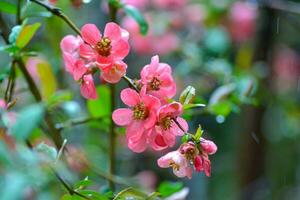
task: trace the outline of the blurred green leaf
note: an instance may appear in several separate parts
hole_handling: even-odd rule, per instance
[[[106,196],[99,193],[95,191],[89,190],[80,190],[79,193],[83,195],[87,196],[94,200],[108,200],[110,199],[106,197]]]
[[[212,105],[209,107],[209,111],[216,115],[221,115],[225,117],[232,111],[232,103],[229,101],[222,101],[217,103],[216,103]]]
[[[97,91],[99,98],[95,100],[88,100],[87,103],[88,110],[93,117],[101,117],[106,116],[111,114],[111,108],[110,110],[111,105],[110,98],[110,91],[108,85],[102,85],[97,87]]]
[[[0,1],[0,11],[3,12],[11,14],[15,14],[17,13],[17,9],[16,5],[13,4],[8,2]]]
[[[183,104],[183,109],[186,110],[198,108],[204,108],[205,106],[205,104],[185,104],[184,106]]]
[[[22,29],[22,26],[20,25],[15,26],[13,27],[9,36],[9,43],[13,44],[17,42],[16,41]]]
[[[37,147],[35,147],[35,149],[36,151],[41,153],[45,155],[48,158],[50,158],[50,160],[55,161],[57,157],[57,153],[58,154],[56,149],[54,147],[48,146],[48,145],[44,143],[40,143],[40,145],[39,143]]]
[[[192,103],[195,97],[196,90],[195,89],[193,86],[187,86],[182,92],[179,98],[180,103],[183,104],[183,105]]]
[[[217,103],[222,100],[225,100],[228,96],[229,95],[235,90],[236,86],[235,84],[229,84],[221,86],[214,91],[211,96],[209,100],[209,105],[212,105]]]
[[[129,5],[123,4],[122,7],[126,14],[130,16],[139,24],[140,32],[142,35],[146,35],[148,31],[148,24],[145,18],[142,14],[138,9],[131,5]]]
[[[147,199],[148,196],[145,193],[133,188],[127,188],[119,192],[113,200],[125,200],[130,199],[139,200],[143,200]]]
[[[22,48],[26,46],[30,41],[38,29],[41,25],[40,23],[36,23],[29,25],[25,25],[22,29],[16,40],[16,45],[20,48]]]
[[[37,72],[41,81],[41,87],[42,95],[44,99],[48,99],[55,93],[57,86],[56,79],[53,73],[51,66],[48,62],[44,61],[39,63],[38,63],[36,67],[37,67]]]
[[[158,191],[162,197],[166,197],[171,195],[179,191],[183,188],[183,183],[181,182],[173,182],[165,181],[161,183],[158,187]]]
[[[44,105],[42,104],[33,104],[35,105],[30,105],[21,110],[18,114],[16,121],[12,127],[11,132],[16,139],[19,140],[23,140],[27,138],[34,129],[34,128],[38,126],[39,122],[43,119],[44,111],[45,113]]]
[[[86,187],[87,186],[92,184],[92,181],[87,178],[89,177],[86,177],[86,178],[76,183],[75,182],[74,188],[77,189],[82,189]]]

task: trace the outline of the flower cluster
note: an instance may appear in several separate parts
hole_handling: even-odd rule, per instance
[[[211,164],[208,156],[213,154],[217,151],[217,147],[212,141],[201,138],[200,137],[200,141],[196,145],[194,142],[190,141],[181,145],[179,149],[171,152],[167,154],[160,158],[157,162],[160,167],[165,168],[172,167],[175,175],[179,177],[185,177],[192,178],[193,167],[197,172],[205,171],[206,176],[210,176],[211,170]]]
[[[96,99],[97,95],[93,78],[93,74],[99,69],[101,72],[101,79],[102,79],[110,83],[117,83],[126,72],[127,66],[122,60],[128,55],[130,47],[128,43],[129,33],[113,22],[106,24],[103,36],[94,24],[87,24],[82,27],[81,32],[81,37],[79,36],[68,35],[63,38],[60,45],[63,55],[66,71],[72,74],[73,78],[81,84],[81,93],[85,98]]]
[[[153,56],[150,64],[145,66],[140,73],[141,79],[137,81],[140,91],[136,91],[130,88],[124,89],[121,93],[121,100],[130,108],[123,108],[115,110],[112,117],[115,123],[121,126],[126,126],[126,137],[129,148],[135,152],[143,152],[149,144],[154,150],[160,150],[174,146],[176,136],[181,136],[189,129],[186,121],[180,117],[183,111],[181,103],[176,102],[168,103],[168,99],[172,98],[176,93],[176,85],[172,77],[172,72],[171,67],[167,64],[159,62],[159,56]],[[175,119],[179,126],[174,121]],[[185,130],[181,130],[182,127]]]

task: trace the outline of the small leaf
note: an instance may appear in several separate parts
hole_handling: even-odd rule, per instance
[[[39,77],[41,81],[41,87],[42,95],[44,99],[48,99],[55,93],[57,86],[56,79],[54,75],[50,64],[47,62],[43,60],[41,60],[41,62],[37,64],[37,70]]]
[[[15,26],[13,27],[9,36],[9,43],[13,44],[17,42],[16,41],[22,29],[22,26],[20,25]]]
[[[34,23],[36,24],[26,25],[24,26],[21,31],[16,41],[16,45],[20,48],[22,48],[26,46],[30,41],[38,29],[41,25],[40,23]]]
[[[142,35],[146,35],[148,31],[148,24],[146,20],[139,10],[133,6],[131,5],[129,5],[123,4],[122,7],[127,15],[131,16],[135,21],[139,24],[140,32]]]
[[[195,95],[196,91],[194,87],[190,86],[187,86],[182,92],[180,96],[179,100],[183,105],[192,103],[195,97]]]
[[[101,117],[109,115],[111,111],[110,109],[111,105],[110,98],[110,91],[108,86],[106,85],[102,85],[97,87],[97,91],[99,98],[96,100],[88,100],[87,103],[88,110],[93,117]]]
[[[222,101],[217,103],[216,103],[212,105],[209,107],[209,111],[216,115],[221,115],[225,117],[232,111],[232,103],[228,101]]]
[[[48,158],[52,161],[55,161],[57,156],[57,151],[54,147],[48,146],[48,145],[44,143],[41,143],[34,149],[38,152],[42,153]]]
[[[92,184],[92,181],[87,178],[89,177],[84,178],[86,179],[80,181],[76,183],[75,182],[74,188],[77,189],[82,189],[91,184]]]
[[[27,106],[27,107],[21,110],[18,114],[16,121],[11,128],[11,132],[14,137],[18,140],[23,140],[27,138],[33,130],[37,127],[39,123],[42,119],[44,114],[44,106],[41,104],[35,104],[33,105]]]
[[[14,6],[14,4],[2,1],[0,1],[0,11],[3,12],[11,14],[16,14],[17,12],[17,8],[15,4]]]
[[[145,194],[145,193],[133,188],[127,188],[119,192],[113,200],[119,200],[130,199],[139,200],[143,200],[147,199],[147,194]]]
[[[198,108],[203,108],[207,105],[203,104],[185,104],[184,106],[183,104],[183,109],[186,110]]]
[[[172,195],[172,194],[177,192],[181,190],[183,187],[183,183],[181,182],[171,182],[165,181],[160,184],[158,188],[158,192],[160,193],[162,197],[166,197]]]
[[[200,124],[197,130],[195,135],[195,139],[196,141],[200,141],[201,135],[202,137],[203,131],[201,126]]]

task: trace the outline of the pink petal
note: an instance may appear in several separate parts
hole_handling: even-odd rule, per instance
[[[185,131],[185,132],[182,131],[175,122],[172,123],[172,127],[170,129],[174,135],[181,136],[186,132],[188,131],[188,125],[187,123],[183,118],[177,117],[177,121]]]
[[[123,62],[116,62],[116,63],[109,67],[107,67],[107,69],[103,71],[101,75],[104,80],[110,83],[115,83],[119,82],[122,77],[126,72],[127,65]]]
[[[83,77],[83,81],[81,87],[81,92],[82,96],[88,99],[95,99],[97,98],[97,94],[96,89],[94,84],[93,79],[91,75],[86,75]]]
[[[112,118],[115,123],[120,126],[125,126],[129,124],[132,120],[132,114],[133,114],[132,110],[125,108],[121,108],[116,110],[115,110],[112,115]]]
[[[97,55],[96,53],[89,45],[85,44],[81,44],[79,48],[79,52],[80,56],[90,59],[92,59],[96,57]]]
[[[126,130],[126,134],[127,140],[131,141],[132,142],[136,142],[140,140],[143,135],[145,131],[143,124],[143,122],[139,121],[134,121],[136,120],[132,121],[132,123],[127,126]]]
[[[209,140],[201,140],[201,147],[206,153],[210,155],[216,153],[217,149],[217,147],[215,143]]]
[[[121,90],[121,99],[125,105],[126,104],[128,106],[132,107],[136,105],[141,102],[139,94],[134,90],[129,88],[128,88]]]
[[[75,64],[73,70],[73,74],[74,78],[76,81],[82,78],[82,76],[86,73],[88,69],[85,65],[84,61],[80,60],[78,60]]]
[[[116,42],[121,39],[121,28],[116,23],[112,22],[106,24],[104,32],[104,36],[109,38],[112,42]]]
[[[85,24],[81,29],[81,34],[84,41],[91,45],[96,45],[97,43],[101,38],[102,37],[100,32],[96,25],[92,24]]]
[[[114,44],[112,44],[112,47],[111,54],[113,54],[114,58],[118,60],[121,60],[127,56],[129,52],[130,48],[130,47],[127,41],[123,40],[120,40]]]
[[[128,147],[133,151],[137,153],[141,153],[142,152],[146,149],[147,145],[146,141],[145,134],[143,134],[140,140],[134,142],[130,140],[126,141],[128,142]]]

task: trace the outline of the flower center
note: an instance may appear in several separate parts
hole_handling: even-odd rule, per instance
[[[175,170],[178,171],[180,168],[180,166],[173,161],[171,161],[169,165],[171,167]]]
[[[160,89],[160,86],[162,82],[157,77],[153,77],[153,78],[148,84],[149,89],[152,90],[156,91]]]
[[[165,131],[170,129],[172,125],[172,118],[169,116],[166,117],[160,120],[159,124],[164,131],[165,129]]]
[[[136,105],[133,108],[133,118],[136,120],[143,120],[147,118],[149,113],[149,112],[145,105],[143,104],[145,103],[140,103]]]
[[[102,56],[106,57],[110,55],[111,48],[112,48],[111,44],[111,40],[107,37],[103,37],[100,41],[98,41],[95,47],[95,50]]]

